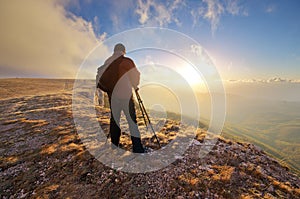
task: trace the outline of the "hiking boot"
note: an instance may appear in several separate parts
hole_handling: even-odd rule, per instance
[[[144,147],[143,146],[141,142],[141,139],[140,138],[131,136],[131,138],[133,146],[133,153],[145,153]]]
[[[142,146],[138,148],[133,148],[133,153],[145,153],[145,150]]]

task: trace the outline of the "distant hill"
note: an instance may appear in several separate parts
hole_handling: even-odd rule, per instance
[[[282,101],[246,97],[232,94],[226,94],[226,118],[222,135],[226,138],[233,139],[237,141],[246,141],[257,145],[267,152],[267,153],[292,169],[294,173],[300,174],[300,111],[300,101]],[[211,115],[210,108],[211,110],[210,95],[203,93],[198,93],[200,111],[203,117],[202,122],[207,124]]]
[[[3,99],[7,98],[20,97],[34,95],[48,94],[53,93],[57,93],[63,91],[67,91],[67,90],[71,91],[73,87],[74,80],[70,79],[47,79],[39,78],[41,79],[33,78],[8,78],[6,79],[0,79],[0,98]]]

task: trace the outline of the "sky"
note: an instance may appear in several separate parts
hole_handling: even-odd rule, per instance
[[[149,27],[157,27],[168,28],[183,33],[198,42],[207,52],[224,80],[234,82],[248,81],[275,82],[300,82],[300,1],[296,0],[191,0],[177,0],[173,1],[153,0],[127,0],[121,1],[113,0],[109,1],[99,0],[47,0],[43,1],[35,0],[18,1],[14,0],[1,0],[0,5],[0,67],[1,71],[0,78],[13,77],[74,78],[80,65],[91,50],[101,42],[117,34],[134,28]]]

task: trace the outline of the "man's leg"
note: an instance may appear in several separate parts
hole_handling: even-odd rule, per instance
[[[112,107],[111,99],[111,95],[109,95],[109,100],[111,112],[110,123],[110,130],[109,132],[111,137],[111,141],[114,145],[118,146],[119,144],[121,134],[121,130],[119,126],[121,112],[121,108],[117,103],[113,103],[114,105],[114,107]]]
[[[136,114],[135,109],[134,102],[132,98],[130,98],[129,102],[129,106],[126,112],[126,110],[125,109],[124,113],[128,122],[131,136],[132,143],[133,145],[133,152],[136,153],[144,153],[144,149],[141,142],[140,133],[137,124]]]

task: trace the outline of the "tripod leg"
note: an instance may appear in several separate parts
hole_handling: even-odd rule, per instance
[[[148,121],[148,125],[149,124],[153,134],[154,134],[155,139],[156,139],[159,146],[161,149],[161,146],[157,136],[156,137],[155,131],[152,125],[149,117],[146,110],[144,105],[137,90],[135,90],[136,95],[139,102],[140,108],[141,109],[145,124],[147,127],[146,121]]]
[[[148,122],[153,133],[155,138],[156,139],[159,146],[161,149],[161,146],[157,136],[156,135],[155,131],[153,127],[149,117],[145,109],[145,114],[147,118]]]
[[[142,109],[142,105],[139,99],[139,104],[141,112],[142,112],[142,116],[146,127],[148,129],[147,121],[146,120],[143,108]]]

